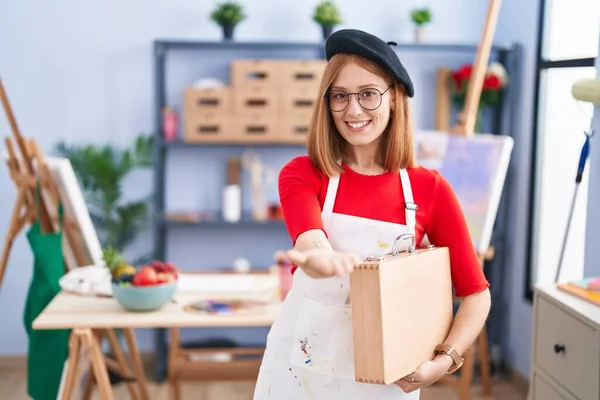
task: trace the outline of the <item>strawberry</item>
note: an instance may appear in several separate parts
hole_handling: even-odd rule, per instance
[[[155,269],[156,272],[164,272],[165,270],[165,266],[163,262],[158,260],[154,260],[151,262],[151,266]]]
[[[164,264],[165,270],[167,272],[173,273],[176,277],[178,273],[178,269],[175,264],[171,262],[168,262]]]
[[[134,276],[132,281],[133,285],[138,286],[145,286],[154,285],[158,283],[157,273],[151,266],[145,265],[138,270]]]

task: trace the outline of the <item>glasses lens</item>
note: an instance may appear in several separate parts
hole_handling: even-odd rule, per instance
[[[349,95],[342,91],[334,90],[329,93],[327,98],[329,106],[332,111],[340,111],[344,110],[347,106],[349,101]]]
[[[381,94],[377,90],[369,89],[363,89],[359,94],[359,102],[362,107],[368,110],[373,110],[379,107],[381,103]]]
[[[382,97],[381,93],[379,91],[372,89],[365,89],[358,93],[358,100],[360,105],[367,110],[375,110],[381,105]],[[328,93],[327,100],[329,107],[332,111],[343,111],[348,105],[351,95],[343,91],[337,90],[333,90]]]

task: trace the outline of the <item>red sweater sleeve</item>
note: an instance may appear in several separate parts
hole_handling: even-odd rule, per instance
[[[319,199],[322,185],[323,174],[318,171],[312,164],[307,156],[301,156],[293,159],[280,170],[278,181],[278,187],[281,206],[286,226],[292,241],[295,244],[297,237],[302,233],[308,230],[315,229],[320,229],[324,231],[321,215],[321,207]]]
[[[437,174],[428,221],[427,235],[431,243],[439,247],[449,247],[451,262],[451,273],[456,297],[463,297],[484,290],[490,286],[480,265],[461,206],[449,182],[441,174]]]

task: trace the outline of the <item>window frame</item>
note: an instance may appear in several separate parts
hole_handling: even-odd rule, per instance
[[[534,261],[536,246],[534,239],[537,229],[535,217],[535,208],[538,202],[537,192],[539,188],[538,165],[539,160],[537,156],[539,141],[540,119],[543,113],[542,107],[543,103],[541,93],[544,89],[541,82],[543,73],[551,69],[581,67],[594,67],[596,57],[553,60],[545,59],[544,54],[544,35],[548,22],[546,17],[548,4],[553,0],[540,0],[538,16],[537,44],[534,83],[534,100],[533,109],[531,158],[529,179],[531,183],[528,195],[529,202],[525,272],[524,296],[529,303],[533,302],[534,281],[532,275],[536,267]]]

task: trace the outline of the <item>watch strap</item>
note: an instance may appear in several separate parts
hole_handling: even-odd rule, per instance
[[[462,365],[464,361],[464,358],[460,356],[453,346],[446,344],[438,344],[435,349],[435,355],[445,354],[451,357],[454,363],[454,364],[447,372],[447,374],[451,374],[459,369]]]

